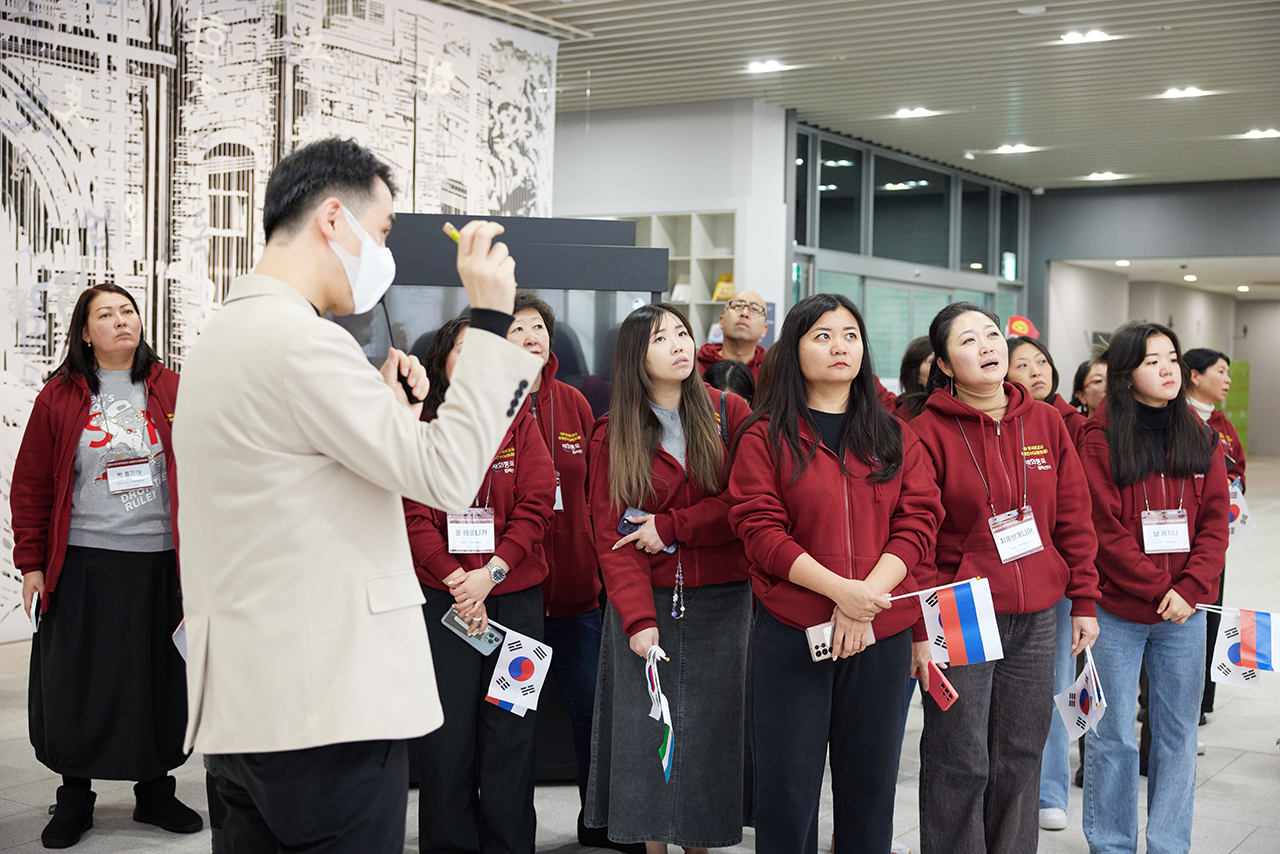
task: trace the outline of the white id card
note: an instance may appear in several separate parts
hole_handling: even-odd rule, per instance
[[[146,488],[154,487],[149,458],[145,456],[135,457],[111,460],[106,463],[106,471],[109,493],[116,494]]]
[[[1007,563],[1043,550],[1042,542],[1034,518],[1031,506],[1027,505],[1019,510],[1015,510],[989,518],[988,522],[1002,563]]]
[[[1190,552],[1189,529],[1186,511],[1182,509],[1148,510],[1142,512],[1141,517],[1145,554],[1181,553]]]
[[[492,554],[495,550],[495,518],[493,510],[489,508],[470,508],[460,513],[447,513],[448,551],[453,554],[462,554],[475,553]]]
[[[556,473],[556,480],[555,497],[553,509],[555,511],[563,511],[564,509],[562,498],[560,479],[560,477],[558,470]]]

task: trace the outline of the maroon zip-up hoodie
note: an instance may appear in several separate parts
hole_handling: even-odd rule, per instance
[[[89,415],[91,396],[85,379],[74,375],[69,383],[56,376],[46,384],[36,399],[15,463],[10,498],[15,543],[13,557],[15,566],[24,574],[38,570],[45,572],[45,590],[41,610],[47,610],[63,565],[69,532],[74,480],[74,456]],[[146,381],[148,422],[156,429],[165,452],[174,545],[178,546],[178,489],[171,437],[172,421],[179,379],[177,374],[157,363],[151,366]]]
[[[1173,588],[1191,605],[1215,603],[1228,542],[1229,497],[1224,455],[1215,447],[1207,473],[1184,479],[1153,474],[1142,482],[1119,488],[1112,475],[1105,405],[1087,423],[1082,436],[1080,452],[1092,498],[1092,518],[1099,545],[1097,566],[1100,577],[1100,603],[1107,611],[1132,622],[1153,625],[1164,619],[1155,612],[1165,594]],[[1187,514],[1191,552],[1149,555],[1144,552],[1141,516],[1148,504],[1152,510],[1177,509],[1180,501]]]
[[[510,566],[508,577],[492,591],[492,596],[519,591],[541,584],[548,573],[543,543],[554,498],[555,476],[550,457],[526,402],[507,433],[480,487],[474,505],[492,508],[495,516],[495,554]],[[403,498],[410,545],[416,572],[422,584],[440,590],[448,590],[443,580],[459,567],[469,571],[483,566],[491,555],[476,553],[453,554],[448,551],[447,513]]]
[[[1078,449],[1083,427],[1089,420],[1059,394],[1055,393],[1052,399],[1045,401],[1061,414],[1066,425],[1073,445]]]
[[[767,438],[768,418],[751,426],[739,440],[730,477],[730,524],[743,542],[751,564],[753,591],[765,608],[778,620],[799,630],[831,620],[834,604],[830,599],[788,580],[794,560],[806,553],[833,572],[846,578],[865,579],[884,553],[894,554],[907,565],[907,577],[891,592],[895,595],[919,590],[921,577],[933,578],[928,561],[942,516],[941,498],[927,452],[911,429],[902,424],[903,464],[897,476],[882,484],[870,481],[871,467],[846,450],[843,461],[820,441],[799,480],[792,484],[794,462],[784,445],[781,459],[774,456]],[[883,639],[911,627],[921,615],[917,598],[898,601],[873,619],[875,637]],[[801,441],[811,448],[816,442],[806,422],[799,424]]]
[[[654,515],[658,535],[664,543],[681,542],[676,552],[649,555],[629,545],[613,551],[612,547],[622,536],[616,531],[624,509],[613,505],[609,495],[609,419],[607,415],[596,422],[591,443],[589,497],[597,551],[609,600],[619,613],[627,636],[657,625],[652,589],[674,587],[678,560],[682,567],[685,587],[696,587],[748,579],[750,569],[740,540],[735,537],[728,520],[730,500],[727,494],[709,495],[692,479],[672,456],[659,447],[653,456],[652,473],[654,497],[641,508]],[[746,403],[734,393],[725,394],[728,419],[728,436],[732,438],[751,413]],[[705,385],[718,419],[721,392]],[[720,481],[724,484],[728,476],[728,450]]]
[[[542,586],[545,616],[554,618],[581,615],[599,607],[598,597],[601,587],[587,499],[588,447],[595,418],[586,399],[578,390],[556,379],[558,360],[552,353],[542,371],[537,401],[538,432],[550,450],[558,479],[563,509],[554,511],[543,546],[549,565],[548,575]]]
[[[937,537],[935,585],[976,577],[989,578],[997,614],[1031,613],[1052,607],[1065,595],[1072,600],[1072,616],[1095,616],[1099,591],[1094,561],[1099,544],[1092,525],[1089,489],[1080,460],[1061,415],[1047,404],[1035,401],[1019,383],[1003,383],[1008,399],[1006,414],[999,423],[939,388],[929,398],[926,410],[910,424],[928,450],[941,488],[945,516]],[[988,522],[992,514],[983,477],[989,487],[996,515],[1022,507],[1024,485],[1044,550],[1004,564],[1000,560]]]
[[[1227,467],[1226,473],[1229,483],[1239,477],[1242,489],[1246,486],[1245,472],[1246,466],[1245,453],[1238,433],[1223,411],[1215,409],[1206,423],[1218,433],[1219,447],[1223,453],[1231,458],[1231,465]]]

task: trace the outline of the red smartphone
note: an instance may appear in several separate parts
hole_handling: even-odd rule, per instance
[[[945,711],[950,708],[958,697],[957,692],[945,677],[942,670],[931,660],[928,665],[930,687],[929,692],[940,708]]]

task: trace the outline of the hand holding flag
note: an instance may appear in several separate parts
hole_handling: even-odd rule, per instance
[[[999,660],[1004,657],[989,581],[982,577],[919,592],[923,613],[930,640],[931,657],[935,663],[961,665]]]
[[[1086,647],[1086,665],[1082,673],[1068,689],[1054,697],[1056,707],[1063,720],[1070,740],[1078,739],[1085,731],[1092,729],[1097,733],[1097,725],[1105,713],[1106,704],[1102,689],[1090,648]]]

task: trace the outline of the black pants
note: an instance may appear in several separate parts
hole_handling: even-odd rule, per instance
[[[384,740],[335,744],[301,750],[262,753],[210,755],[209,760],[217,779],[218,792],[227,810],[222,835],[226,854],[275,854],[286,851],[302,854],[403,854],[408,781],[406,742]]]
[[[501,854],[533,854],[537,821],[534,809],[535,762],[534,757],[536,712],[531,710],[523,718],[484,700],[499,652],[485,656],[440,623],[441,617],[454,602],[451,594],[424,586],[424,614],[431,644],[435,673],[445,719],[442,728],[410,744],[417,754],[419,773],[419,850],[424,854],[431,852]],[[501,595],[490,594],[485,603],[488,616],[508,628],[541,640],[543,617],[541,589],[537,587]]]
[[[1206,615],[1206,664],[1204,684],[1201,708],[1201,714],[1207,714],[1214,710],[1216,683],[1211,679],[1210,669],[1213,661],[1214,645],[1219,631],[1221,620],[1221,614],[1210,610]],[[1219,592],[1214,604],[1221,607],[1224,601],[1225,583],[1225,565],[1219,579]]]
[[[885,854],[892,843],[893,809],[906,710],[912,641],[909,630],[878,641],[855,656],[833,662],[812,662],[804,632],[783,624],[761,607],[756,610],[751,651],[751,685],[755,790],[756,850],[762,854],[816,854],[818,809],[828,748],[830,752],[835,829],[840,854]]]

